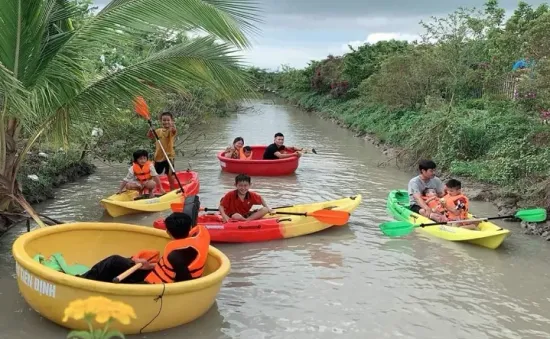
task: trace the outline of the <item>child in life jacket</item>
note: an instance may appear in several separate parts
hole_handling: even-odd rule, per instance
[[[469,208],[469,200],[462,192],[461,182],[455,179],[451,179],[446,182],[446,190],[447,194],[442,198],[446,211],[446,216],[449,221],[464,220],[468,220]],[[477,225],[472,223],[457,223],[452,226],[467,228],[470,229],[476,229]]]
[[[252,150],[250,146],[244,146],[242,150],[243,150],[243,153],[244,159],[249,160],[253,159],[252,158],[252,154],[253,154]]]
[[[154,189],[158,187],[161,194],[166,193],[162,186],[158,175],[153,164],[148,157],[148,152],[145,150],[138,150],[133,153],[133,162],[132,167],[129,168],[127,175],[122,181],[117,193],[121,193],[124,190],[137,190],[142,194],[144,189],[148,189],[150,198],[154,198]]]
[[[445,208],[435,189],[427,188],[422,192],[422,197],[425,201],[428,206],[434,211],[430,214],[429,218],[437,222],[444,222],[448,221],[445,215]]]

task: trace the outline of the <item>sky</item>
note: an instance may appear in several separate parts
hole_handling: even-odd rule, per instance
[[[417,39],[422,32],[419,20],[428,20],[432,16],[445,16],[461,6],[482,8],[485,0],[418,0],[414,1],[394,0],[255,0],[260,8],[262,23],[256,25],[260,33],[250,37],[253,47],[243,52],[246,63],[257,67],[275,70],[283,64],[298,68],[304,67],[312,60],[319,60],[329,55],[341,55],[349,51],[348,45],[359,46],[367,42],[372,43],[393,38],[410,41]],[[517,6],[518,1],[510,0],[500,0],[499,5],[511,13]],[[529,0],[525,1],[535,7],[546,1]],[[107,0],[94,0],[95,4],[102,7],[110,1]]]

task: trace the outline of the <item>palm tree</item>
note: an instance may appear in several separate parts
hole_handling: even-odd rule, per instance
[[[22,162],[27,152],[43,133],[52,133],[66,142],[69,135],[71,122],[86,119],[93,121],[100,119],[102,114],[117,112],[116,106],[128,104],[138,95],[148,98],[158,95],[161,89],[185,93],[191,84],[207,86],[230,98],[241,98],[249,88],[239,55],[233,53],[250,46],[246,34],[255,31],[257,8],[246,0],[113,0],[98,13],[75,28],[71,21],[79,9],[67,0],[0,0],[0,213],[24,208],[35,221],[42,225],[37,215],[23,197],[16,178]],[[116,46],[122,43],[136,45],[144,34],[153,34],[160,29],[178,31],[201,30],[206,36],[191,40],[187,40],[151,55],[119,71],[90,79],[86,66],[97,59],[102,46]]]

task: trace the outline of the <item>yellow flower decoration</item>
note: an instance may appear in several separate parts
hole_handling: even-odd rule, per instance
[[[106,323],[111,319],[115,319],[125,325],[130,324],[131,318],[136,319],[136,315],[134,309],[130,306],[118,301],[113,301],[107,298],[100,296],[96,297],[89,297],[88,299],[84,300],[79,299],[72,302],[69,305],[65,310],[64,315],[63,322],[67,322],[70,317],[76,320],[82,319],[88,315],[95,315],[96,322],[101,323]]]

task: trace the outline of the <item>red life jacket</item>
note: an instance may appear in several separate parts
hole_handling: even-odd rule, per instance
[[[210,236],[207,229],[201,225],[197,225],[191,229],[189,237],[182,239],[171,240],[165,247],[162,257],[151,272],[146,277],[144,281],[151,284],[172,283],[175,281],[176,274],[174,269],[168,260],[168,257],[172,251],[188,248],[194,248],[198,254],[188,267],[190,273],[193,279],[198,278],[202,275],[208,255],[210,240]]]

